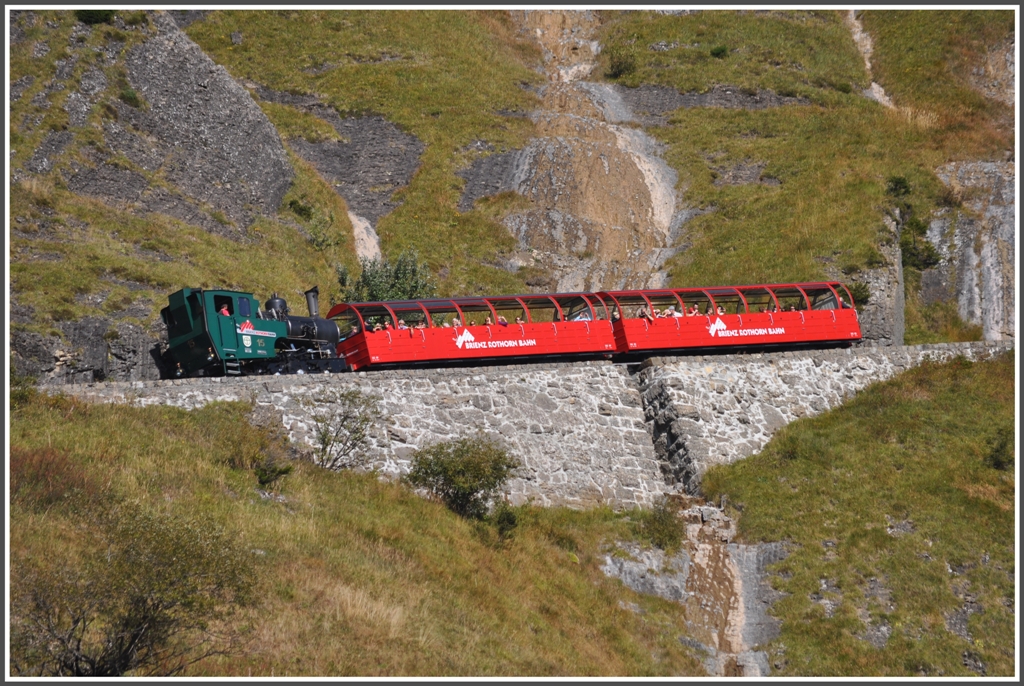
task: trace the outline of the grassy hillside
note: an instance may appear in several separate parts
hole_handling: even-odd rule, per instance
[[[396,254],[409,247],[416,248],[441,278],[441,291],[450,294],[529,291],[520,277],[494,267],[498,254],[515,246],[507,230],[485,211],[461,214],[456,210],[463,183],[454,173],[472,160],[468,147],[476,140],[487,141],[497,152],[524,145],[533,127],[528,119],[500,114],[533,110],[537,98],[522,86],[544,80],[530,67],[540,63],[539,51],[515,32],[507,12],[453,11],[411,12],[407,11],[218,12],[188,28],[189,35],[215,60],[237,77],[250,79],[276,90],[315,94],[345,117],[370,112],[382,115],[426,144],[421,167],[408,187],[397,194],[403,205],[381,220],[377,228],[385,253]],[[280,130],[299,114],[297,109],[282,105],[267,113]],[[235,46],[229,37],[238,31],[245,39]]]
[[[527,507],[517,508],[519,523],[508,540],[501,540],[493,525],[469,522],[395,484],[378,482],[374,476],[327,472],[302,462],[280,482],[280,500],[260,498],[252,465],[281,448],[266,434],[242,428],[248,408],[243,404],[215,404],[194,412],[154,407],[88,406],[69,400],[39,397],[21,396],[11,417],[12,489],[10,550],[14,577],[33,558],[53,567],[84,555],[90,547],[92,514],[105,502],[134,503],[145,512],[205,518],[221,526],[247,552],[259,578],[259,604],[237,617],[228,629],[244,632],[245,650],[228,657],[212,658],[190,669],[189,675],[695,675],[704,671],[676,637],[686,632],[682,606],[656,598],[638,596],[599,571],[604,545],[634,537],[628,516],[601,509],[584,512]],[[636,602],[641,614],[623,607]]]
[[[865,12],[865,29],[876,36],[873,63],[879,65],[879,80],[904,107],[891,111],[859,94],[871,81],[840,13],[831,11],[707,12],[677,16],[642,13],[604,13],[602,65],[606,78],[628,86],[659,84],[685,92],[705,92],[722,83],[751,93],[767,89],[785,95],[805,97],[810,104],[751,111],[686,109],[677,110],[666,125],[650,132],[669,146],[664,158],[679,171],[684,200],[692,206],[711,210],[688,223],[682,240],[689,247],[671,262],[671,282],[678,286],[855,277],[860,270],[880,266],[879,242],[892,239],[883,222],[894,203],[885,194],[888,178],[906,177],[913,192],[906,199],[920,218],[936,210],[956,203],[933,173],[938,166],[952,159],[989,159],[1012,147],[1012,113],[1006,126],[1007,109],[966,87],[962,74],[966,64],[975,64],[982,49],[1012,35],[1012,15],[1005,12]],[[940,306],[921,311],[913,297],[908,298],[908,343],[977,338],[978,332],[962,324],[952,309]],[[780,184],[714,185],[724,171],[742,164],[764,164],[763,176],[779,180]],[[612,79],[613,58],[628,67]]]
[[[1014,602],[1015,566],[1014,358],[1011,354],[992,361],[926,364],[888,382],[871,387],[838,410],[785,427],[760,454],[736,464],[710,470],[703,485],[710,497],[726,495],[739,514],[739,535],[747,541],[782,540],[790,543],[791,557],[776,565],[774,587],[787,594],[772,611],[783,621],[782,633],[770,650],[785,662],[784,675],[973,675],[963,662],[966,654],[984,664],[988,675],[1013,675],[1016,623]],[[877,631],[892,631],[883,649],[863,640],[867,621]],[[967,630],[970,641],[946,629],[959,623]],[[823,600],[834,602],[834,614],[829,618]],[[1009,461],[1003,470],[993,467],[1000,456]],[[999,446],[999,429],[1010,441]]]
[[[966,88],[963,72],[1011,29],[1005,12],[865,12],[862,18],[875,37],[876,76],[907,109],[888,111],[858,94],[870,81],[840,14],[826,10],[787,12],[703,12],[689,16],[603,12],[601,64],[592,78],[607,78],[610,57],[623,55],[632,67],[614,80],[625,85],[658,84],[686,92],[707,90],[717,83],[807,98],[810,104],[755,111],[683,109],[651,133],[668,145],[664,159],[678,171],[684,199],[690,206],[714,210],[692,220],[680,241],[689,247],[668,265],[675,286],[833,277],[855,278],[858,271],[878,265],[888,178],[899,174],[909,180],[918,217],[951,201],[932,171],[951,158],[987,157],[1012,145],[1012,112]],[[534,132],[525,114],[539,104],[529,87],[541,85],[539,48],[515,28],[507,12],[214,11],[186,28],[207,54],[234,75],[278,90],[314,94],[344,115],[377,112],[426,143],[421,169],[396,197],[403,204],[378,223],[384,252],[393,255],[414,246],[429,263],[444,294],[528,292],[524,277],[497,266],[515,242],[499,221],[516,200],[499,197],[463,214],[455,210],[464,182],[455,173],[481,153],[470,145],[483,140],[497,152],[522,146]],[[11,49],[11,80],[35,79],[11,105],[12,168],[22,167],[48,134],[69,127],[63,105],[69,89],[50,91],[46,107],[35,100],[73,52],[69,85],[92,67],[104,71],[108,84],[85,125],[68,129],[75,135],[67,156],[51,171],[12,184],[12,288],[17,301],[34,308],[33,322],[16,324],[45,333],[64,320],[99,314],[153,324],[167,292],[183,285],[219,286],[296,295],[317,282],[327,303],[337,297],[334,265],[356,266],[346,204],[311,166],[291,154],[296,178],[277,215],[259,220],[238,241],[211,234],[158,214],[138,219],[125,210],[68,192],[62,179],[72,161],[88,162],[90,145],[103,150],[102,126],[129,89],[121,58],[103,59],[99,50],[127,51],[144,39],[147,21],[142,13],[121,12],[130,30],[99,23],[88,36],[73,34],[73,14],[65,11],[39,11],[36,24]],[[323,140],[338,136],[326,123],[289,105],[261,102],[283,139]],[[913,341],[968,337],[951,312],[909,313]],[[722,172],[740,164],[765,164],[763,174],[781,184],[715,185]],[[123,159],[118,163],[159,187],[166,180]],[[49,51],[37,57],[40,41]]]

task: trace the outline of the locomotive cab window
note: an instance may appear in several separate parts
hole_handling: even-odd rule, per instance
[[[246,297],[240,297],[238,300],[238,315],[245,317],[251,317],[251,309],[250,300]]]
[[[214,296],[214,308],[216,312],[221,313],[223,308],[226,308],[229,315],[234,314],[234,307],[233,298],[229,296]]]

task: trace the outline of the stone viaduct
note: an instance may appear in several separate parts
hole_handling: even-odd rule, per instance
[[[397,476],[408,470],[413,451],[438,441],[479,432],[497,439],[523,460],[524,473],[509,484],[508,499],[517,504],[532,499],[536,504],[578,507],[603,504],[618,508],[649,505],[662,494],[681,491],[696,495],[701,477],[710,465],[734,462],[759,451],[777,430],[795,419],[827,411],[869,384],[886,379],[927,359],[944,360],[959,355],[975,360],[1012,349],[1012,342],[967,343],[652,358],[633,366],[602,361],[420,370],[372,371],[349,374],[90,383],[46,388],[47,392],[64,392],[90,401],[172,405],[192,409],[213,401],[249,400],[278,416],[292,441],[311,443],[311,421],[305,404],[325,391],[355,389],[380,397],[384,416],[371,435],[372,466],[383,474]]]

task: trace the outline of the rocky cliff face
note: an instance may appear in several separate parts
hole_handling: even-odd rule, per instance
[[[1013,340],[1015,333],[1015,168],[1014,162],[953,162],[938,168],[937,174],[956,196],[962,199],[962,208],[944,210],[931,221],[927,236],[943,258],[940,264],[922,274],[922,298],[925,302],[956,301],[961,319],[982,326],[985,340]]]
[[[29,183],[56,170],[69,191],[146,218],[157,212],[233,240],[244,240],[245,230],[259,215],[274,215],[294,176],[278,133],[244,88],[188,38],[168,14],[150,12],[147,23],[128,27],[117,17],[113,29],[142,33],[147,38],[126,52],[123,43],[112,39],[96,54],[84,47],[86,38],[103,29],[74,23],[66,57],[58,61],[56,72],[32,101],[45,110],[66,91],[62,106],[68,115],[68,128],[48,133],[22,168],[12,170],[12,183]],[[59,323],[61,337],[18,330],[11,335],[12,356],[19,373],[34,376],[44,383],[80,382],[111,378],[128,380],[159,379],[162,324],[141,326],[153,311],[140,302],[116,317],[93,317]],[[33,52],[36,59],[45,59],[60,25],[40,24],[41,36]],[[15,231],[24,238],[48,239],[46,225],[29,226],[25,218],[15,217]],[[13,18],[12,30],[16,39],[37,20],[30,12]],[[12,323],[33,322],[32,308],[12,302]],[[54,222],[86,228],[79,221],[44,207]],[[21,133],[31,132],[42,118],[28,118],[11,126]],[[131,291],[146,288],[130,279],[108,278]],[[18,97],[35,79],[23,78],[11,97]],[[167,256],[151,250],[143,257],[166,262]],[[105,108],[98,124],[94,115],[98,107]]]

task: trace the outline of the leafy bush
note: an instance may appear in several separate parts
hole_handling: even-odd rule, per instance
[[[729,51],[727,47],[722,45],[720,45],[711,49],[710,52],[711,56],[719,59],[723,58],[727,55]]]
[[[368,445],[371,427],[382,416],[378,399],[355,390],[343,391],[335,389],[326,389],[299,401],[308,412],[313,426],[313,448],[311,459],[317,465],[326,469],[335,470],[365,466],[370,460],[361,449]]]
[[[1001,427],[989,441],[989,450],[985,458],[985,465],[1001,471],[1006,471],[1014,467],[1015,463],[1014,456],[1014,435],[1012,427]]]
[[[650,510],[640,510],[634,515],[635,533],[642,540],[650,543],[667,552],[675,551],[680,547],[685,530],[685,525],[678,515],[678,506],[667,498],[662,497]]]
[[[225,630],[223,620],[255,599],[256,574],[250,555],[211,522],[155,514],[133,507],[114,507],[97,517],[98,540],[84,559],[66,560],[13,559],[11,565],[10,665],[12,674],[20,676],[149,676],[178,674],[188,666],[211,655],[231,653],[241,643],[241,634]]]
[[[371,259],[360,258],[361,274],[355,281],[351,281],[347,267],[338,264],[336,271],[344,302],[368,302],[425,298],[433,296],[435,292],[435,287],[431,279],[429,268],[425,263],[419,263],[416,251],[404,251],[393,264],[385,257]]]
[[[75,10],[75,16],[78,21],[88,25],[93,25],[103,23],[107,23],[112,19],[115,14],[115,10]]]
[[[509,454],[492,440],[481,435],[442,442],[418,451],[412,456],[412,468],[405,478],[412,486],[425,489],[440,500],[455,513],[468,518],[483,518],[487,511],[488,503],[521,466],[521,462]]]

